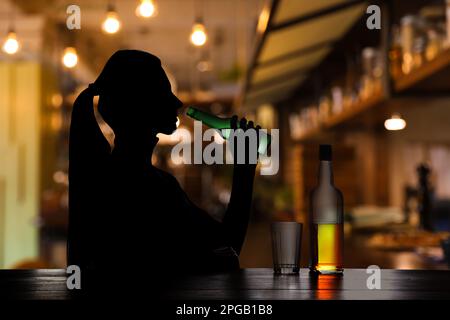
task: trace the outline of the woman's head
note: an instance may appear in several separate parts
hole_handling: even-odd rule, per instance
[[[115,133],[116,137],[126,137],[132,139],[146,139],[151,135],[158,133],[170,134],[176,129],[177,111],[182,105],[181,101],[172,93],[170,83],[161,65],[161,61],[155,56],[147,52],[134,50],[120,50],[113,54],[107,62],[94,84],[95,89],[99,95],[99,112]]]

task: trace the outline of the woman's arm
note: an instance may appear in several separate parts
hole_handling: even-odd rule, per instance
[[[229,245],[238,253],[239,255],[244,242],[250,216],[253,188],[254,177],[256,168],[256,164],[248,164],[248,158],[249,148],[247,143],[245,147],[246,157],[246,164],[237,164],[237,146],[235,142],[234,155],[234,167],[232,189],[229,203],[223,219],[224,228]],[[253,122],[247,122],[244,117],[240,122],[240,126],[244,131],[250,129],[255,130]],[[233,117],[233,126],[236,127],[237,117]]]
[[[239,255],[244,242],[249,220],[251,206],[253,187],[254,175],[256,166],[250,167],[241,167],[247,165],[235,165],[234,167],[232,188],[230,200],[224,217],[223,222],[227,238],[229,243],[236,252]]]

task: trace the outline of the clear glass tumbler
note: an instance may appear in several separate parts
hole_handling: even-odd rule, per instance
[[[273,222],[271,226],[273,260],[274,270],[275,274],[298,274],[299,272],[300,266],[299,266],[301,254],[302,224],[297,222]]]

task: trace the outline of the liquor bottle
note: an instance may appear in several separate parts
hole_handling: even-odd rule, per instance
[[[310,237],[311,253],[310,268],[311,272],[322,274],[343,274],[343,198],[342,193],[333,185],[332,160],[332,150],[331,145],[320,145],[319,152],[319,156],[320,162],[319,167],[318,184],[311,194],[310,201]]]
[[[402,75],[402,44],[401,39],[400,28],[396,25],[395,24],[392,28],[392,36],[393,42],[391,48],[389,52],[390,67],[390,71],[393,78],[396,79],[400,76]]]
[[[196,120],[201,121],[206,125],[210,127],[218,130],[221,135],[224,139],[229,139],[232,131],[231,118],[221,118],[203,111],[201,111],[193,107],[188,107],[186,114],[190,117]],[[257,151],[261,154],[266,154],[271,141],[271,136],[263,131],[260,131],[258,136],[259,140],[259,143]],[[237,128],[239,128],[239,120],[237,123]]]

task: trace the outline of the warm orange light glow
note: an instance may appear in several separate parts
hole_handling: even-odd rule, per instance
[[[329,275],[320,275],[315,279],[316,283],[316,288],[315,293],[316,299],[325,300],[336,299],[339,293],[342,286],[342,277],[339,275],[327,274]]]
[[[116,12],[111,10],[112,11],[108,11],[107,16],[102,25],[102,27],[103,31],[109,34],[113,34],[118,32],[119,31],[121,27],[121,23]]]
[[[20,46],[15,33],[15,32],[10,31],[12,32],[9,32],[5,41],[3,45],[3,51],[11,55],[16,54],[19,49]]]
[[[136,14],[137,16],[145,18],[149,18],[155,15],[156,13],[156,6],[153,0],[141,0],[141,2],[136,9]]]
[[[64,51],[62,59],[63,64],[68,68],[72,68],[76,66],[78,62],[78,58],[76,49],[72,47],[67,47]]]
[[[406,126],[406,122],[405,120],[401,118],[400,114],[395,113],[389,119],[385,120],[384,125],[386,129],[390,131],[394,131],[403,130]]]
[[[62,105],[63,101],[63,98],[60,93],[56,93],[51,96],[51,104],[55,109],[59,109]]]
[[[261,13],[260,14],[257,25],[257,30],[259,33],[263,33],[266,29],[268,24],[270,14],[269,9],[268,7],[264,7]]]
[[[205,26],[201,23],[198,22],[194,24],[190,38],[192,43],[196,46],[202,46],[206,43],[207,39],[207,35],[206,33]]]

